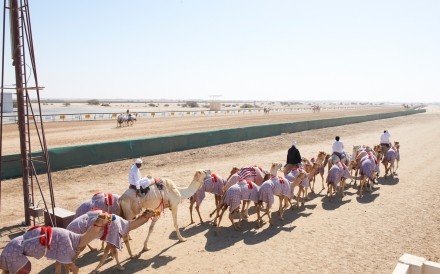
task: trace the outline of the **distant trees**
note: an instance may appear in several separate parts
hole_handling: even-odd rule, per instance
[[[244,104],[239,107],[241,108],[254,108],[254,105],[252,104]]]
[[[194,108],[199,107],[198,103],[195,101],[187,101],[186,103],[181,106],[183,107],[187,107]]]
[[[93,100],[88,100],[87,103],[89,105],[99,105],[100,104],[99,100],[95,99],[91,99]]]

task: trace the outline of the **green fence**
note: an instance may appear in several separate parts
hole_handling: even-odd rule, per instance
[[[248,140],[275,136],[285,133],[292,133],[310,130],[344,125],[389,118],[426,112],[425,108],[420,110],[408,110],[404,111],[369,115],[306,121],[255,126],[240,128],[218,130],[177,135],[168,135],[124,141],[111,142],[92,144],[77,146],[53,148],[48,150],[50,162],[51,171],[56,171],[85,166],[98,164],[127,159],[161,154],[178,151]],[[16,178],[21,176],[21,162],[19,154],[2,156],[2,179]],[[39,161],[33,161],[37,173],[46,172],[44,167]],[[40,152],[33,155],[35,156],[42,156]]]

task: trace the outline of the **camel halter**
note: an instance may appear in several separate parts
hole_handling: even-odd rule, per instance
[[[160,211],[163,212],[164,212],[165,207],[164,206],[164,201],[163,190],[158,189],[161,195],[160,203],[159,204],[155,209],[156,210],[160,208],[161,208]],[[154,183],[153,183],[157,188],[158,183],[162,182],[163,184],[163,180],[159,178],[154,178]],[[165,185],[164,186],[165,188]]]

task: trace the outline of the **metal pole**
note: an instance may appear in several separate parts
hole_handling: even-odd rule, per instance
[[[22,54],[23,47],[19,29],[21,24],[20,21],[18,0],[10,0],[11,8],[11,35],[13,51],[13,64],[15,68],[16,89],[17,105],[18,122],[21,152],[22,174],[23,192],[24,202],[25,222],[28,227],[31,223],[30,221],[29,207],[30,203],[29,198],[29,167],[26,138],[26,122],[25,103],[23,87]]]

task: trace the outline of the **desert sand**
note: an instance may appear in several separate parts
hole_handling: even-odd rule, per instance
[[[156,225],[149,242],[151,250],[141,253],[138,259],[129,259],[126,248],[122,249],[119,256],[125,269],[124,273],[238,273],[391,273],[401,255],[405,252],[440,263],[440,205],[439,190],[440,164],[435,160],[440,151],[437,141],[440,136],[440,111],[438,106],[429,106],[426,113],[324,129],[284,134],[279,136],[147,157],[143,157],[142,175],[171,178],[180,188],[189,185],[196,169],[208,169],[222,177],[227,177],[232,167],[256,164],[268,169],[272,162],[285,162],[287,150],[295,139],[303,157],[315,157],[320,150],[329,152],[335,135],[340,135],[347,151],[354,145],[373,145],[378,143],[380,135],[385,128],[391,132],[391,141],[399,141],[401,159],[396,177],[383,177],[383,168],[372,193],[367,192],[361,199],[357,193],[357,187],[349,184],[345,191],[347,195],[342,199],[327,200],[325,189],[320,192],[321,178],[317,179],[317,194],[311,194],[303,207],[287,210],[282,221],[273,213],[275,225],[271,227],[267,222],[262,228],[257,228],[255,211],[251,206],[249,219],[243,222],[241,231],[234,231],[228,218],[223,219],[217,234],[208,213],[214,208],[214,197],[208,193],[200,208],[205,224],[200,224],[195,214],[196,224],[190,225],[189,200],[182,201],[177,215],[182,235],[188,239],[184,242],[178,242],[172,223],[171,211],[165,210]],[[57,206],[73,211],[96,192],[103,191],[122,194],[127,187],[127,173],[134,159],[121,161],[52,173]],[[23,209],[21,191],[21,179],[2,181],[1,195],[0,250],[12,239],[27,228],[19,225],[23,219]],[[102,252],[85,250],[77,261],[81,273],[89,273],[97,264]],[[140,252],[148,231],[149,222],[131,233],[131,246],[134,252]],[[32,259],[32,273],[54,273],[53,261]],[[115,266],[114,260],[108,260],[101,268],[101,273],[121,273]],[[57,133],[57,139],[48,133],[48,143],[61,145],[62,133]],[[119,129],[125,133],[123,139],[142,124],[137,124],[132,128]],[[91,245],[98,246],[99,241],[93,241]],[[164,128],[164,124],[151,126]],[[277,208],[277,200],[273,208]]]

